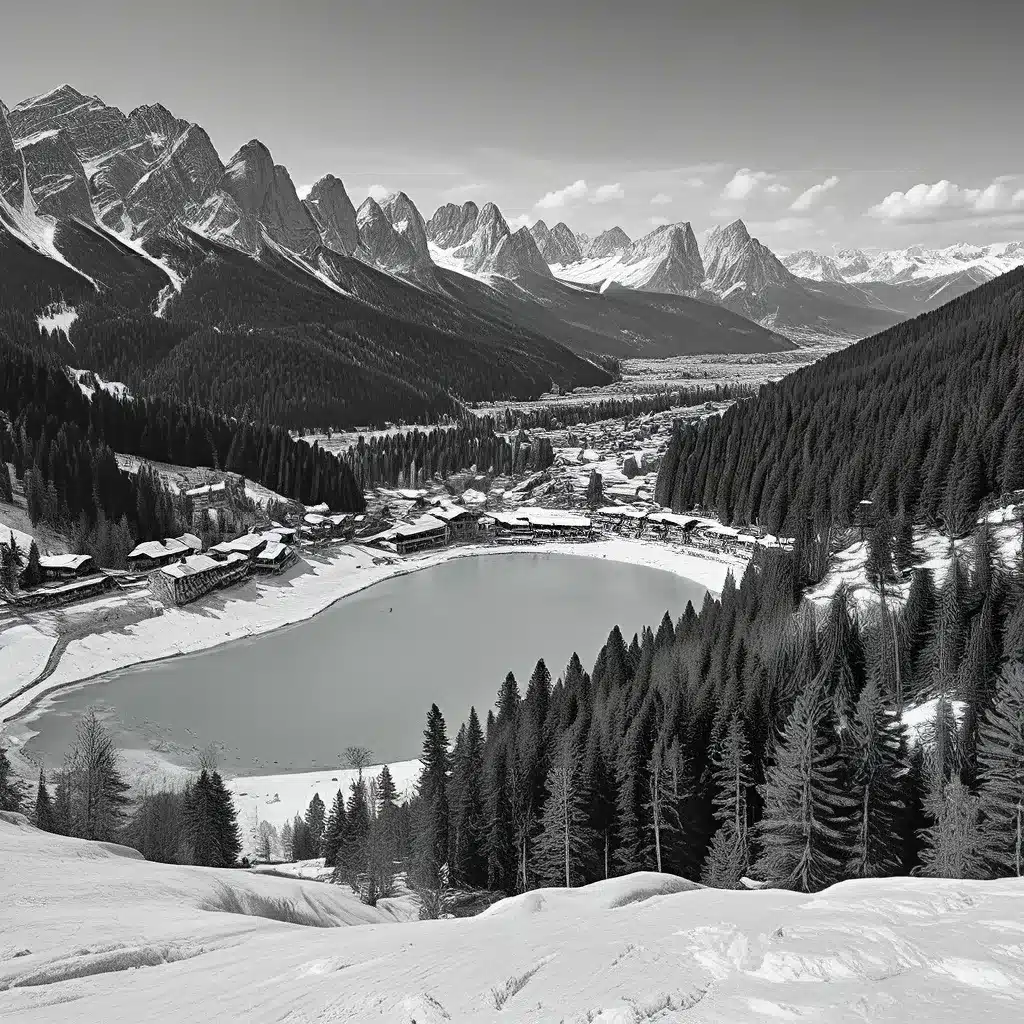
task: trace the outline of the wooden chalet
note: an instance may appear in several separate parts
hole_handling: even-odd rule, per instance
[[[232,552],[223,562],[204,554],[189,556],[180,562],[162,567],[150,577],[150,586],[155,595],[168,604],[181,605],[188,603],[213,590],[242,580],[249,572],[249,561],[243,553]]]
[[[288,545],[278,541],[269,543],[254,559],[251,567],[254,572],[273,574],[279,574],[289,567],[297,562],[297,557],[293,549]]]
[[[93,572],[94,564],[92,556],[83,554],[62,554],[58,555],[44,555],[39,558],[44,580],[70,580],[83,577]]]

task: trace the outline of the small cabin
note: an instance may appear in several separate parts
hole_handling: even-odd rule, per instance
[[[62,554],[60,555],[45,555],[40,557],[40,566],[42,570],[44,580],[60,581],[77,579],[86,576],[94,570],[94,564],[92,556],[84,554]]]

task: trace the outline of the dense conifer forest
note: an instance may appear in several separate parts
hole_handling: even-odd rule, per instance
[[[881,537],[875,541],[876,591],[871,607],[856,608],[845,586],[817,610],[800,596],[799,558],[785,552],[760,552],[736,585],[730,575],[722,595],[626,640],[615,626],[588,672],[575,654],[556,681],[541,660],[523,690],[510,673],[482,727],[475,710],[456,732],[450,751],[445,721],[436,704],[427,715],[419,795],[413,807],[413,875],[428,891],[477,887],[511,893],[543,885],[575,885],[634,870],[665,870],[721,887],[738,888],[744,875],[774,886],[814,891],[843,879],[899,874],[981,878],[1020,873],[1024,862],[1024,558],[1009,572],[995,556],[987,527],[979,527],[970,556],[957,555],[940,586],[926,568],[904,574]],[[929,701],[931,710],[918,735],[908,734],[900,721],[903,711]],[[885,599],[885,584],[909,577],[908,600]]]
[[[697,426],[679,426],[660,467],[656,500],[680,512],[699,507],[717,514],[725,523],[760,524],[770,532],[793,536],[810,525],[819,532],[831,523],[848,524],[859,501],[870,500],[879,515],[941,526],[953,537],[971,532],[982,496],[1024,488],[1024,270],[1016,270],[952,301],[936,311],[901,324],[762,388],[758,400],[738,403],[720,418]]]
[[[9,461],[24,484],[32,522],[45,521],[68,532],[76,531],[104,565],[131,540],[149,540],[182,532],[190,516],[183,500],[166,489],[154,472],[143,469],[135,475],[119,469],[115,453],[136,455],[144,459],[233,471],[303,503],[327,502],[336,511],[361,511],[366,504],[349,468],[331,453],[292,438],[280,427],[230,420],[194,404],[183,405],[169,399],[121,399],[99,389],[89,398],[58,363],[44,357],[40,359],[4,336],[0,327],[0,466]]]

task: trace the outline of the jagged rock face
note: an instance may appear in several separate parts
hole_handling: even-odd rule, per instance
[[[575,235],[564,222],[560,222],[550,229],[541,219],[530,229],[541,255],[546,263],[563,265],[575,262],[582,258],[582,251]]]
[[[485,272],[489,261],[496,252],[501,241],[511,234],[506,221],[495,204],[487,203],[480,211],[476,221],[476,227],[469,241],[455,250],[453,255],[463,260],[466,269],[472,272]]]
[[[397,233],[405,237],[410,244],[422,269],[429,269],[432,265],[424,220],[415,205],[403,191],[389,196],[379,205]]]
[[[15,209],[20,210],[24,203],[24,167],[22,159],[14,144],[7,117],[7,108],[0,101],[0,196]]]
[[[357,211],[357,223],[361,249],[369,260],[382,269],[398,275],[410,275],[414,273],[417,265],[417,257],[409,240],[394,229],[390,220],[375,200],[367,198]]]
[[[63,131],[54,130],[35,136],[34,140],[20,147],[25,164],[29,188],[39,213],[56,217],[77,218],[94,223],[88,183],[83,165]]]
[[[319,229],[323,243],[327,248],[344,255],[352,255],[359,243],[359,234],[355,209],[341,180],[329,174],[318,180],[313,186],[304,203]]]
[[[661,226],[631,245],[622,262],[626,267],[647,262],[654,262],[642,286],[646,290],[682,294],[688,294],[700,288],[705,276],[704,266],[696,238],[689,223]]]
[[[533,236],[527,227],[522,228],[502,238],[485,268],[488,272],[512,279],[518,279],[532,274],[551,278],[551,271],[540,252]]]
[[[115,153],[109,160],[105,160],[100,168],[89,180],[89,190],[92,194],[93,207],[100,222],[113,231],[130,231],[130,222],[125,214],[124,202],[128,195],[145,172],[145,164],[129,153]]]
[[[130,140],[140,159],[147,163],[151,163],[172,147],[189,128],[189,123],[174,116],[165,106],[158,104],[138,106],[128,115],[127,129]]]
[[[221,184],[222,189],[235,203],[241,212],[243,222],[233,234],[234,243],[251,253],[258,253],[261,242],[261,227],[277,243],[294,252],[304,254],[313,251],[320,243],[320,233],[310,213],[298,198],[294,185],[286,169],[274,164],[267,148],[257,140],[252,140],[237,152],[225,169]]]
[[[629,236],[620,228],[616,226],[600,234],[587,242],[586,246],[582,253],[582,257],[587,259],[604,258],[629,247],[631,243]]]
[[[710,232],[705,243],[704,260],[706,275],[706,287],[720,295],[740,285],[749,293],[755,294],[772,285],[786,286],[793,281],[793,276],[770,250],[756,239],[752,239],[742,221],[738,220],[723,227],[717,227]]]
[[[96,97],[86,96],[66,84],[56,89],[18,104],[10,113],[11,130],[15,138],[25,141],[43,132],[58,129],[64,132],[70,145],[84,162],[106,153],[127,148],[129,141],[127,118],[122,111],[115,107],[108,106]]]
[[[451,249],[464,244],[470,240],[476,228],[479,210],[474,202],[468,201],[461,206],[449,203],[438,208],[426,225],[427,237],[441,249]]]
[[[159,159],[134,186],[125,200],[125,210],[133,225],[133,235],[137,237],[154,233],[176,220],[205,224],[209,214],[201,214],[201,210],[218,188],[224,173],[224,167],[206,132],[197,125],[192,125]]]

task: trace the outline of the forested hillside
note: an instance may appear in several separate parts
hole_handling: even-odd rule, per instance
[[[794,535],[807,525],[848,524],[859,501],[871,500],[877,514],[941,526],[955,537],[971,531],[982,497],[1024,487],[1024,270],[1017,269],[940,308],[859,343],[761,389],[760,395],[697,427],[678,427],[659,472],[656,499],[678,511],[699,507],[716,513],[724,522],[759,523],[771,532]]]
[[[178,403],[170,399],[119,399],[100,389],[88,398],[57,362],[36,357],[8,333],[13,320],[0,321],[0,469],[6,479],[8,461],[24,481],[30,516],[70,533],[75,530],[80,549],[94,552],[102,564],[114,564],[108,531],[118,528],[117,551],[123,554],[128,539],[145,540],[181,532],[189,523],[189,511],[183,499],[170,493],[150,471],[133,475],[119,470],[114,453],[134,454],[146,459],[234,471],[298,501],[309,503],[327,502],[333,509],[359,511],[366,506],[348,465],[321,449],[292,439],[284,429],[258,422],[229,420],[197,405]]]

